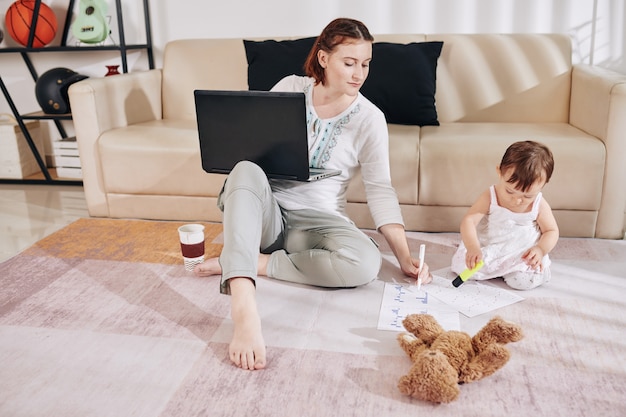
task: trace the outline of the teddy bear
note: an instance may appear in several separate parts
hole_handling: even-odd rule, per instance
[[[459,384],[476,381],[492,374],[505,365],[510,357],[510,353],[504,345],[511,342],[517,342],[523,338],[522,329],[518,325],[508,322],[497,316],[490,319],[487,324],[472,337],[467,333],[459,331],[445,331],[431,314],[410,314],[403,319],[404,328],[410,333],[402,333],[397,336],[399,344],[412,361],[413,365],[408,373],[399,379],[398,388],[402,393],[417,399],[438,403],[448,403],[456,400],[460,392]]]

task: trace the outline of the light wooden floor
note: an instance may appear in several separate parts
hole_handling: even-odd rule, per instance
[[[84,194],[82,186],[11,184],[0,184],[0,262],[10,258],[39,240],[79,218],[88,216]]]

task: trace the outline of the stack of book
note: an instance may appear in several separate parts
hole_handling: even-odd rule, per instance
[[[74,137],[57,140],[53,142],[53,152],[54,164],[58,178],[82,178],[82,172],[77,145],[76,138]]]

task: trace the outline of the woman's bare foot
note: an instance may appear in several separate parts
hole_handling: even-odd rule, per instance
[[[221,266],[219,262],[219,257],[213,257],[215,258],[210,258],[199,264],[195,266],[193,271],[195,275],[201,277],[205,277],[217,275],[221,275],[222,271]]]
[[[234,331],[229,350],[229,357],[236,366],[248,370],[263,369],[266,364],[266,349],[261,328],[261,323],[256,304],[256,289],[252,279],[244,277],[238,277],[229,279],[231,298],[231,314],[234,324]],[[218,257],[208,259],[194,268],[194,275],[201,277],[205,277],[223,274]],[[258,275],[266,275],[266,271],[269,255],[260,253],[258,263]]]
[[[253,281],[248,278],[243,277],[230,279],[231,298],[232,298],[231,311],[232,318],[234,322],[234,332],[232,340],[229,347],[229,355],[232,362],[237,366],[246,370],[252,370],[261,369],[266,366],[266,349],[261,329],[261,321],[257,309],[255,295],[256,290]]]

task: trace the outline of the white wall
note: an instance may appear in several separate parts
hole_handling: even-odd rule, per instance
[[[154,31],[153,35],[158,56],[169,39],[203,37],[258,37],[316,35],[333,18],[341,16],[354,17],[366,23],[373,34],[396,33],[470,33],[489,32],[493,33],[528,32],[532,33],[553,32],[570,34],[575,41],[575,58],[578,62],[593,63],[626,73],[626,52],[624,24],[626,20],[625,0],[316,0],[312,1],[294,0],[178,0],[174,1],[151,1]]]
[[[283,0],[150,0],[152,32],[157,68],[161,65],[162,52],[165,44],[172,39],[203,37],[244,37],[309,36],[316,35],[333,18],[343,16],[357,18],[366,23],[373,34],[398,33],[498,33],[527,32],[532,33],[555,32],[571,34],[574,44],[574,62],[589,63],[616,70],[626,75],[626,50],[624,24],[626,20],[625,0]],[[90,76],[102,76],[106,71],[104,65],[120,63],[115,53],[51,53],[31,54],[40,74],[51,67],[64,66]],[[23,113],[40,110],[34,97],[34,84],[18,54],[0,54],[0,74],[13,96],[19,111]],[[123,0],[127,42],[144,42],[141,0]],[[68,0],[44,0],[55,12],[59,18],[59,36],[67,8]],[[131,70],[146,69],[145,59],[139,52],[133,52],[129,58]],[[4,12],[14,0],[0,0],[1,24],[4,30]],[[10,111],[4,99],[0,96],[0,114]],[[4,31],[5,39],[0,46],[16,45]],[[114,0],[108,0],[110,15],[114,8]]]

